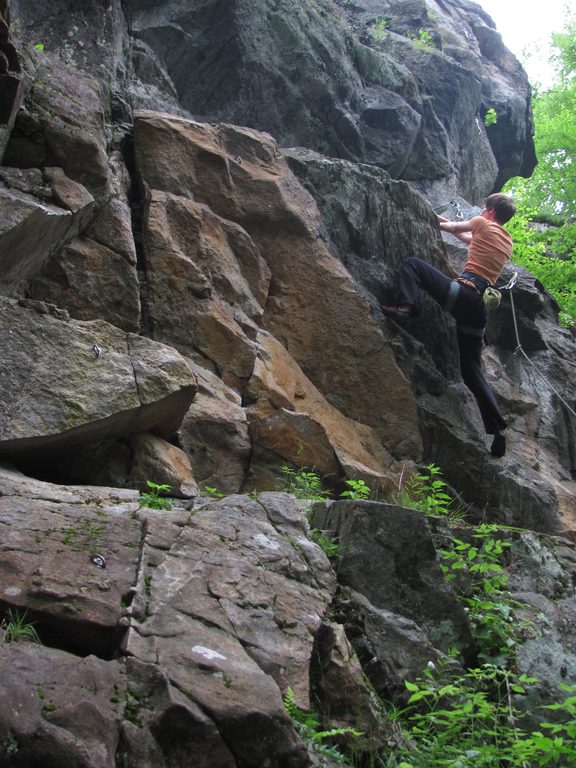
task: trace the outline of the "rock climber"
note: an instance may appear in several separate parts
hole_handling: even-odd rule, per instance
[[[442,216],[438,217],[440,229],[454,235],[469,247],[465,266],[458,278],[453,280],[423,260],[411,256],[403,261],[397,279],[397,305],[382,307],[385,315],[398,319],[410,318],[418,313],[418,289],[422,288],[455,318],[462,379],[476,399],[487,435],[493,435],[491,454],[496,457],[505,456],[506,442],[503,431],[507,425],[500,412],[495,396],[481,369],[481,355],[487,316],[483,295],[487,287],[495,284],[512,252],[512,237],[502,226],[512,218],[517,208],[511,196],[496,192],[486,198],[480,215],[464,221],[451,221]]]

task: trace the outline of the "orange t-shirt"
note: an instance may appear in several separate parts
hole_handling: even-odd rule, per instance
[[[469,271],[487,280],[492,284],[497,280],[512,253],[513,243],[510,234],[497,222],[488,220],[481,216],[477,216],[471,219],[472,225],[472,240],[468,250],[468,257],[463,271]]]

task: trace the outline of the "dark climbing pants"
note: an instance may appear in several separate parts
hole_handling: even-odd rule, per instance
[[[486,323],[486,311],[482,297],[474,288],[458,283],[457,293],[451,292],[452,280],[431,265],[417,258],[404,259],[398,275],[398,303],[418,307],[418,289],[422,289],[453,316],[456,322],[461,374],[464,382],[476,399],[486,432],[492,435],[507,426],[501,414],[493,392],[483,374],[481,367],[481,356],[483,344],[483,333]]]

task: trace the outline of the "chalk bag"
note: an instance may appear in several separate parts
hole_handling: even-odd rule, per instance
[[[487,310],[491,311],[496,309],[499,307],[501,300],[501,294],[499,290],[492,287],[487,287],[484,292],[483,296],[483,300]]]

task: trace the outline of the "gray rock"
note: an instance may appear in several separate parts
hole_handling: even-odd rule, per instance
[[[7,768],[23,765],[41,765],[50,768],[65,765],[86,768],[113,768],[116,764],[116,754],[120,744],[122,714],[126,690],[122,662],[107,662],[90,655],[83,658],[52,648],[43,647],[26,642],[0,643],[0,763]]]
[[[62,168],[66,176],[85,187],[97,200],[105,199],[109,190],[110,177],[101,90],[98,82],[90,75],[68,67],[56,58],[32,51],[28,62],[33,83],[33,89],[16,119],[3,160],[7,165],[25,167],[55,167]]]
[[[48,260],[51,252],[76,235],[89,220],[93,207],[90,202],[86,208],[73,213],[57,206],[53,202],[37,197],[22,189],[0,184],[0,234],[2,275],[0,279],[0,292],[5,295],[23,295],[29,282],[40,272]],[[34,183],[33,193],[38,191]]]
[[[385,701],[393,701],[405,706],[408,697],[405,685],[406,680],[412,681],[422,676],[423,672],[430,664],[434,665],[442,655],[433,645],[429,638],[416,622],[402,614],[376,607],[360,593],[347,587],[342,587],[332,608],[334,615],[343,625],[364,671],[378,695]]]
[[[30,480],[19,473],[2,468],[0,472],[0,526],[3,530],[0,548],[1,599],[3,604],[21,612],[29,612],[28,618],[37,622],[37,631],[43,641],[82,654],[94,653],[110,658],[117,650],[124,631],[121,620],[135,584],[139,558],[138,543],[142,525],[131,517],[138,507],[136,492],[124,492],[114,489],[61,487]],[[93,560],[97,556],[103,558],[102,562]]]
[[[2,455],[11,457],[32,451],[46,451],[116,435],[124,435],[152,429],[162,436],[170,436],[175,433],[196,391],[194,376],[186,361],[171,348],[134,335],[129,335],[103,322],[84,323],[68,319],[65,313],[43,303],[3,299],[0,304],[0,323],[3,329],[0,371],[2,410],[0,425],[0,448]],[[30,408],[30,392],[41,407]]]
[[[360,593],[375,607],[411,619],[428,637],[434,647],[445,653],[452,647],[456,647],[466,654],[471,650],[471,638],[465,612],[444,579],[438,563],[430,529],[423,513],[387,504],[367,501],[349,500],[327,505],[318,504],[313,509],[311,524],[320,529],[329,531],[338,538],[339,550],[336,568],[340,584]]]

